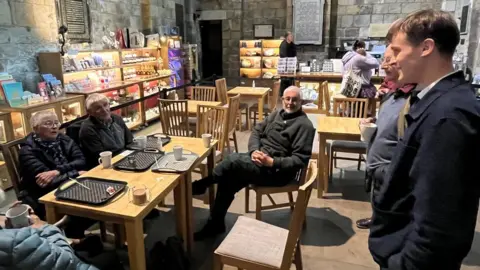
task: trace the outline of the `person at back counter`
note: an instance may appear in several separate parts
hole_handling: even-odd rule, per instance
[[[82,123],[80,130],[79,138],[81,146],[87,161],[87,166],[89,169],[98,165],[99,154],[104,151],[111,151],[113,155],[121,153],[127,145],[133,143],[133,138],[132,134],[121,117],[111,113],[108,98],[100,94],[93,94],[88,96],[85,102],[88,115],[90,116]]]
[[[292,57],[296,57],[297,53],[296,52],[296,45],[294,44],[294,40],[292,32],[289,31],[285,34],[283,42],[282,40],[279,50],[280,52],[280,58]],[[284,91],[290,86],[294,84],[294,80],[290,78],[282,78],[281,81],[280,96],[283,96]]]

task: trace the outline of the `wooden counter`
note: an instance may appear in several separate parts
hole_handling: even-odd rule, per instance
[[[293,78],[296,80],[304,80],[317,81],[315,80],[323,81],[328,80],[326,81],[333,82],[341,82],[343,78],[343,77],[342,73],[326,72],[316,72],[304,73],[300,72],[295,74],[289,75],[280,75],[281,78]],[[373,75],[371,79],[373,83],[380,83],[384,80],[384,76]]]

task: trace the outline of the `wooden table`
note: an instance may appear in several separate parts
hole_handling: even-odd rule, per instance
[[[45,204],[48,223],[53,224],[66,214],[89,218],[125,226],[130,265],[130,269],[141,270],[146,269],[143,229],[143,218],[151,211],[173,190],[176,210],[176,219],[177,233],[183,237],[186,250],[190,253],[193,247],[192,188],[191,171],[182,174],[166,173],[154,173],[149,170],[141,173],[118,171],[111,169],[103,169],[100,165],[81,176],[83,177],[94,177],[126,181],[129,188],[138,185],[146,185],[150,191],[150,200],[148,204],[140,206],[130,203],[127,192],[117,197],[111,202],[102,206],[93,206],[64,201],[56,201],[53,191],[38,200]],[[207,158],[208,170],[209,174],[213,173],[214,157],[217,141],[213,142],[210,148],[203,147],[202,138],[172,137],[171,142],[165,146],[165,151],[171,152],[174,145],[183,145],[184,149],[195,152],[199,157],[191,170],[193,170],[203,159]],[[124,157],[117,155],[111,162],[115,162]]]
[[[188,109],[188,113],[190,116],[195,115],[196,115],[198,105],[215,106],[220,106],[221,104],[221,102],[217,101],[205,101],[193,100],[189,100],[187,101]]]
[[[359,119],[355,118],[334,117],[328,116],[322,116],[318,118],[317,132],[319,133],[319,144],[318,169],[317,186],[318,190],[317,197],[321,198],[324,192],[328,191],[328,182],[329,168],[328,164],[329,158],[329,153],[326,149],[326,140],[342,140],[359,141],[360,139]]]
[[[270,88],[266,87],[236,87],[227,92],[228,95],[232,96],[240,94],[241,96],[254,97],[258,98],[258,117],[259,121],[262,121],[264,112],[263,111],[265,98],[270,90]]]

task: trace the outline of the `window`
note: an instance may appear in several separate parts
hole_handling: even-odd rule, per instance
[[[91,42],[90,29],[90,23],[89,12],[87,4],[87,0],[60,0],[56,3],[58,3],[57,9],[59,21],[59,26],[64,25],[68,27],[68,37],[71,43]]]

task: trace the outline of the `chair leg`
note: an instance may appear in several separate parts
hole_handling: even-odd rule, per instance
[[[288,192],[288,197],[291,211],[295,210],[294,209],[294,204],[295,206],[293,198],[293,194],[292,192]]]
[[[247,130],[251,130],[252,127],[251,126],[250,111],[250,110],[247,106],[246,111],[246,122]]]
[[[363,155],[359,154],[358,163],[357,170],[360,170],[362,158],[362,156]]]
[[[336,157],[337,153],[335,152],[331,153],[333,154],[334,166],[335,168],[339,168],[337,166],[337,161]]]
[[[257,192],[256,195],[256,208],[255,210],[256,214],[256,218],[257,220],[261,220],[262,200],[263,195],[261,193]]]
[[[303,270],[303,264],[302,260],[301,249],[300,243],[298,240],[295,253],[294,262],[297,270]]]
[[[238,153],[238,143],[235,130],[233,132],[233,140],[234,144],[235,152]]]
[[[329,161],[329,171],[328,178],[329,182],[333,181],[333,164],[336,163],[336,153],[334,152],[331,157]],[[336,169],[336,166],[335,167]]]
[[[118,248],[122,248],[124,245],[126,237],[125,236],[125,227],[122,225],[117,224],[113,224],[113,228],[115,236],[115,246]]]
[[[250,188],[247,186],[245,189],[245,213],[249,213],[249,202]]]
[[[257,123],[257,112],[254,112],[254,116],[253,120],[254,122],[253,123],[255,127]]]
[[[107,240],[107,235],[106,226],[105,222],[99,222],[100,232],[102,242],[106,242]]]
[[[214,270],[222,270],[223,268],[223,262],[222,264],[220,255],[214,254],[213,269]]]

